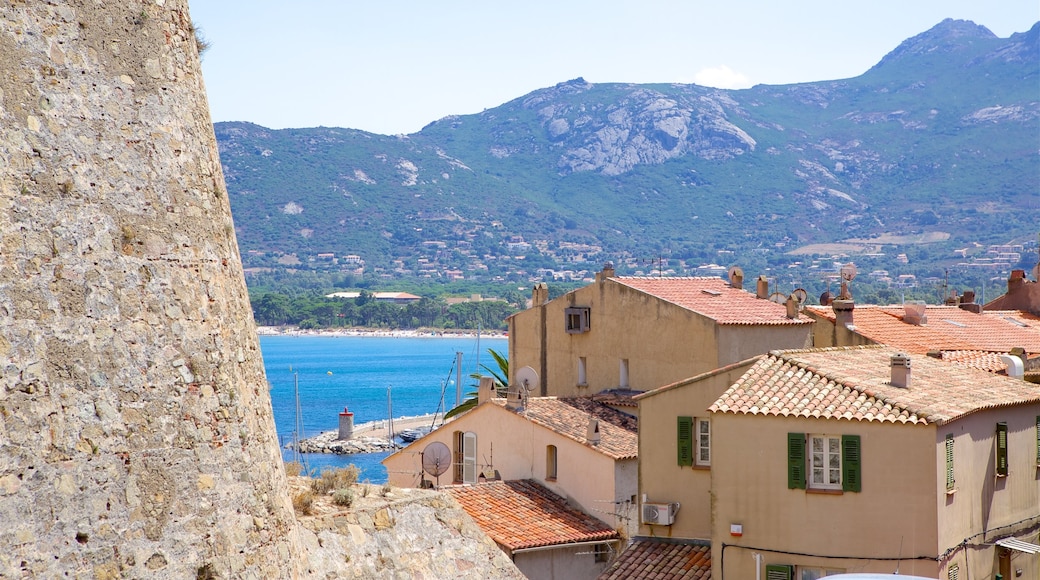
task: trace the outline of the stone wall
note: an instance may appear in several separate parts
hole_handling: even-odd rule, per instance
[[[208,110],[187,0],[8,0],[0,4],[0,492],[0,577],[59,577],[290,578],[304,574],[301,543],[278,450],[268,392]]]

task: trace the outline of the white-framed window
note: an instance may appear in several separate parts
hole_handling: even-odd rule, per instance
[[[695,463],[699,466],[710,466],[711,461],[710,442],[711,435],[710,428],[710,421],[706,418],[695,418],[696,426]]]
[[[569,307],[565,309],[566,327],[566,332],[570,334],[578,334],[590,331],[590,307]]]
[[[799,566],[797,570],[796,580],[816,580],[828,576],[844,573],[844,569],[813,568],[815,567],[803,567]]]
[[[810,447],[809,459],[810,463],[810,475],[809,484],[810,488],[829,489],[842,489],[842,463],[841,436],[809,435]]]

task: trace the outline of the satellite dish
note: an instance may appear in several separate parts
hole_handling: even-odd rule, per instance
[[[797,300],[800,305],[804,305],[807,299],[807,292],[802,288],[798,288],[792,292],[791,296]]]
[[[857,270],[854,264],[851,262],[841,267],[840,271],[841,277],[844,281],[849,281],[853,280],[856,276]]]
[[[735,278],[739,278],[742,282],[744,275],[743,270],[739,266],[733,265],[728,270],[728,279],[732,285],[734,282]]]
[[[769,297],[769,301],[779,304],[785,304],[787,297],[780,292],[773,292]]]
[[[439,476],[446,472],[450,468],[452,460],[451,452],[448,446],[442,442],[436,441],[427,445],[422,452],[422,467],[425,472],[438,480],[439,486]]]
[[[824,306],[832,305],[833,297],[830,291],[826,291],[820,295],[820,304]]]
[[[531,366],[525,366],[519,369],[518,369],[515,375],[515,382],[522,387],[528,392],[539,388],[540,385],[538,373]]]

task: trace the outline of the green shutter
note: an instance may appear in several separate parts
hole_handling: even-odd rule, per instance
[[[680,416],[678,419],[678,465],[683,466],[693,466],[693,446],[694,442],[693,433],[693,418]]]
[[[806,466],[805,443],[805,437],[804,433],[788,433],[788,485],[789,489],[806,489]]]
[[[954,477],[954,439],[953,434],[947,434],[945,440],[946,470],[946,489],[949,491],[954,489],[955,482]]]
[[[999,477],[1008,475],[1008,460],[1007,437],[1007,422],[997,422],[996,443],[996,473]]]
[[[841,441],[842,453],[842,491],[861,492],[861,455],[860,436],[856,435],[842,435]]]
[[[793,580],[794,572],[794,567],[790,565],[779,565],[771,564],[766,566],[766,573],[765,580]]]

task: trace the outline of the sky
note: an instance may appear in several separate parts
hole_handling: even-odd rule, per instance
[[[202,62],[213,121],[247,121],[270,128],[343,127],[387,135],[415,133],[428,124],[449,115],[479,113],[542,88],[579,77],[593,83],[693,83],[721,88],[745,88],[758,84],[785,84],[849,78],[861,75],[904,40],[928,30],[946,18],[972,20],[1004,38],[1030,29],[1040,18],[1038,0],[656,0],[524,0],[507,2],[454,0],[188,0],[191,18],[211,45]]]

